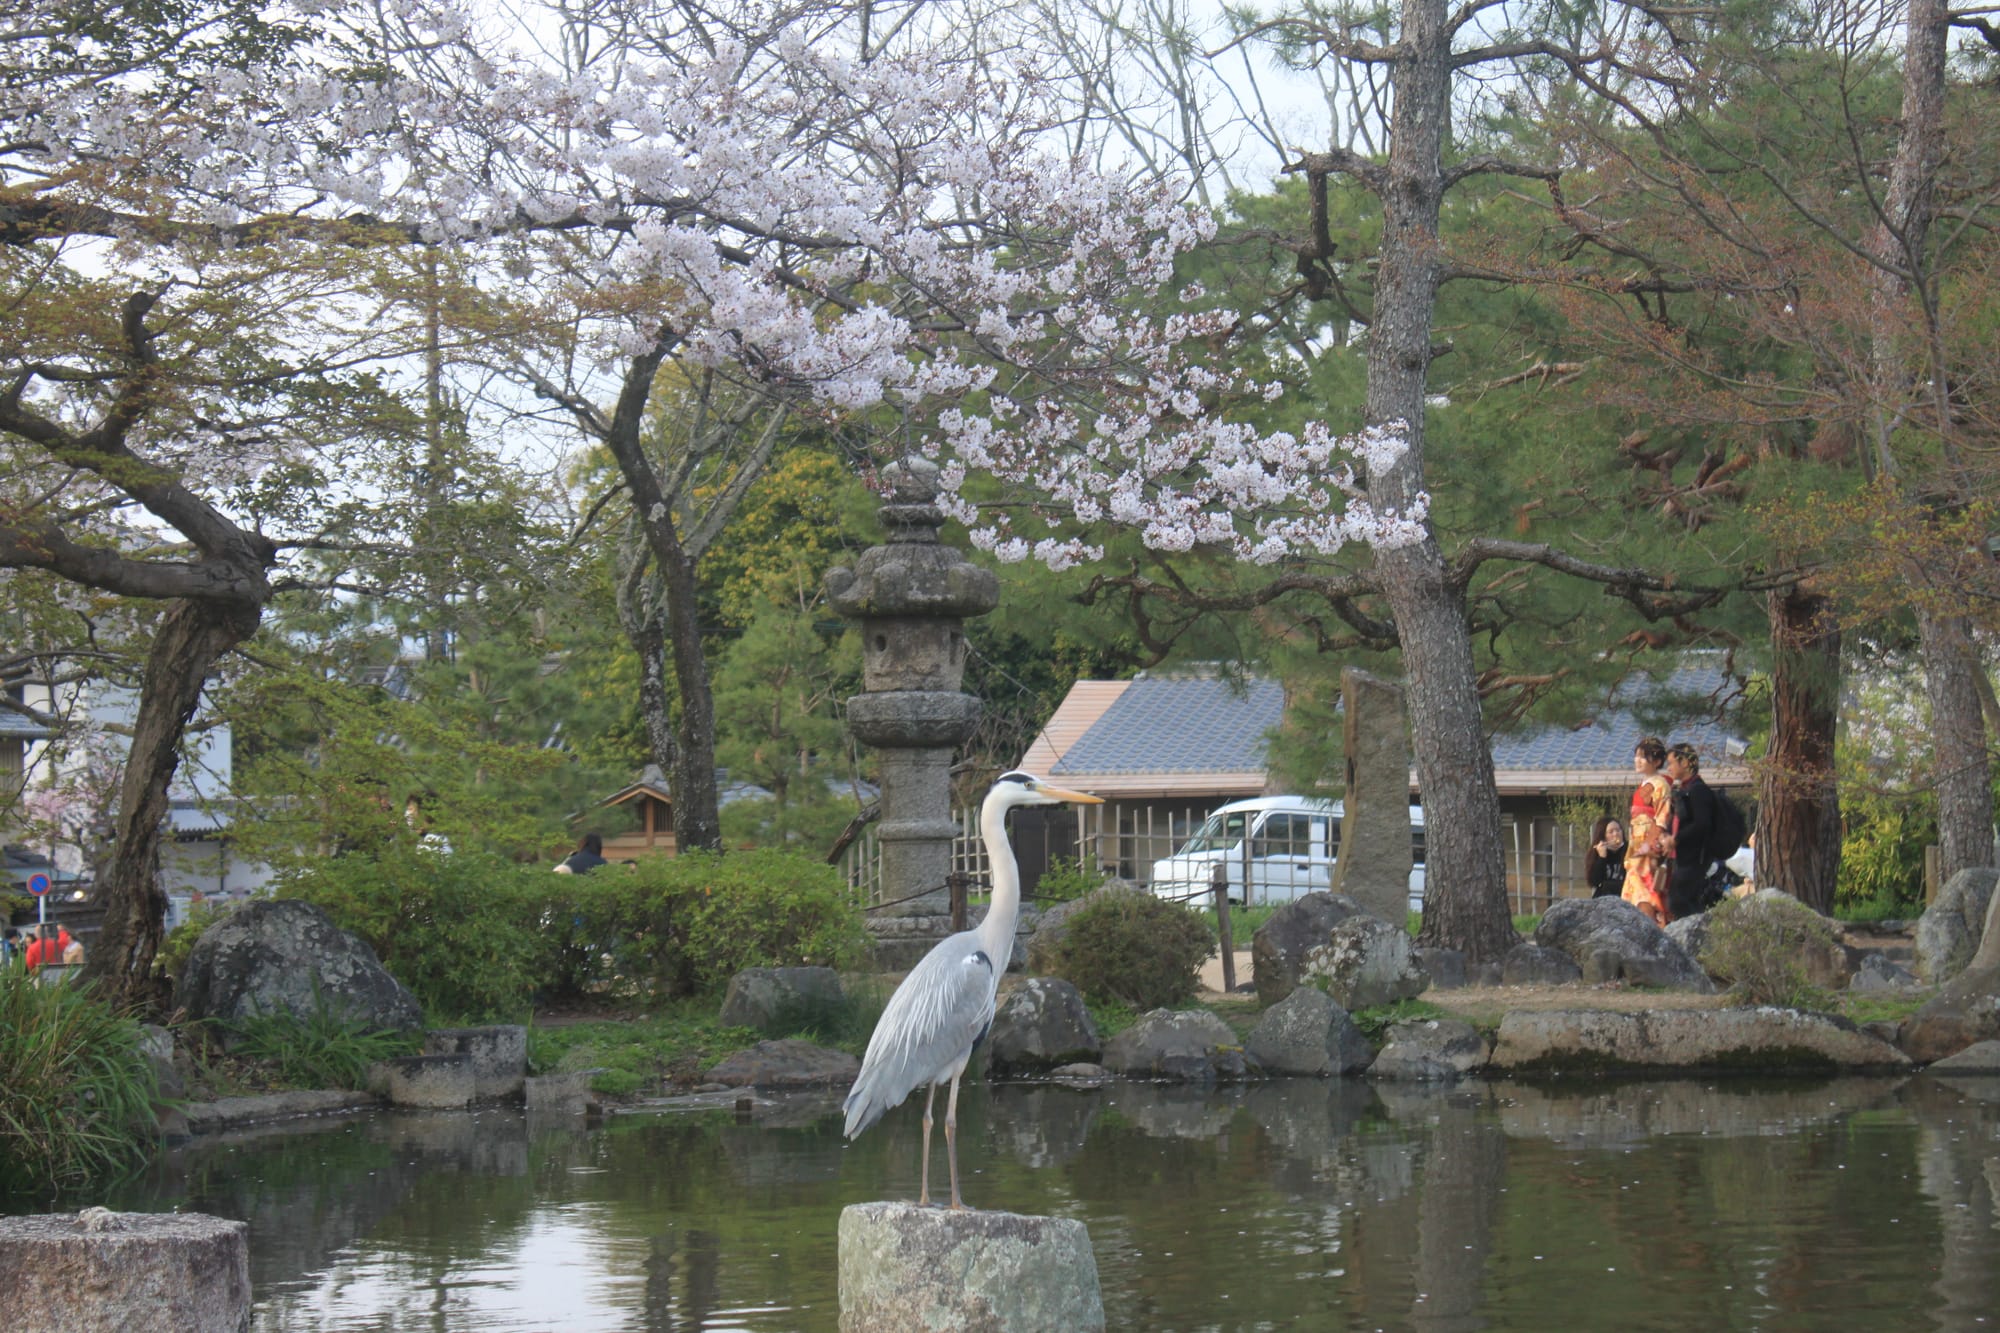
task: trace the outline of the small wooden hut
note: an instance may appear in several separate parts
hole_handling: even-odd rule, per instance
[[[638,780],[598,803],[600,808],[624,807],[633,815],[632,827],[623,833],[604,838],[603,855],[613,863],[656,855],[676,855],[677,847],[673,825],[673,799],[664,776],[658,766],[648,766]]]

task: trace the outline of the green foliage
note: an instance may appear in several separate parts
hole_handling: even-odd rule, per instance
[[[1248,949],[1255,934],[1283,905],[1266,903],[1246,906],[1231,906],[1230,913],[1232,941],[1238,950]],[[1201,908],[1198,915],[1206,922],[1211,933],[1220,940],[1219,922],[1214,907]]]
[[[396,846],[373,857],[346,855],[284,877],[278,893],[318,904],[341,926],[360,935],[433,1014],[468,1019],[518,1016],[540,998],[619,993],[673,997],[716,990],[744,966],[853,965],[866,955],[867,933],[836,868],[784,852],[694,853],[571,877],[485,855],[436,853]]]
[[[1896,799],[1858,786],[1843,793],[1841,859],[1834,900],[1836,914],[1848,919],[1861,920],[1920,915],[1924,906],[1924,847],[1937,841],[1935,793]]]
[[[274,896],[311,902],[374,948],[385,967],[414,992],[429,1014],[470,1020],[517,1016],[527,1009],[535,990],[553,969],[545,923],[568,887],[550,881],[588,882],[589,877],[554,876],[545,868],[516,865],[493,856],[475,853],[446,854],[392,843],[371,855],[351,852],[283,875],[273,888]]]
[[[714,1003],[703,999],[671,1003],[657,1013],[633,1022],[608,1021],[531,1026],[529,1034],[529,1069],[536,1074],[592,1069],[605,1071],[592,1079],[593,1089],[614,1096],[628,1095],[673,1080],[690,1081],[731,1053],[749,1047],[765,1035],[749,1029],[722,1026]]]
[[[748,967],[815,965],[849,969],[866,958],[869,943],[863,920],[838,869],[817,860],[784,851],[756,850],[720,856],[696,851],[644,864],[637,873],[650,889],[658,926],[646,953],[664,993],[676,995],[719,990],[734,973]]]
[[[1706,941],[1700,954],[1701,965],[1711,974],[1730,986],[1732,994],[1750,1003],[1819,1010],[1831,1009],[1835,998],[1812,981],[1804,960],[1809,953],[1829,954],[1836,942],[1832,925],[1809,908],[1744,899],[1728,899],[1709,911]]]
[[[1379,1047],[1386,1039],[1388,1030],[1397,1023],[1457,1018],[1462,1015],[1420,999],[1406,998],[1391,1004],[1356,1011],[1349,1016],[1370,1043]]]
[[[156,951],[152,967],[153,974],[171,981],[178,979],[195,945],[209,928],[229,914],[234,905],[205,902],[193,907],[181,923],[166,933]]]
[[[285,1010],[255,1015],[229,1026],[231,1055],[267,1066],[277,1083],[300,1088],[363,1089],[371,1066],[382,1060],[417,1053],[422,1041],[416,1034],[374,1030],[332,1012],[321,1002],[308,1017]]]
[[[1215,949],[1215,937],[1197,914],[1146,894],[1102,894],[1071,916],[1052,963],[1052,974],[1068,980],[1088,997],[1118,1000],[1141,1011],[1178,1005],[1194,997],[1199,968]]]
[[[1087,853],[1077,859],[1053,858],[1036,883],[1034,897],[1037,902],[1064,902],[1083,897],[1102,887],[1107,877],[1098,866],[1094,857]]]
[[[151,1107],[156,1090],[154,1072],[141,1053],[139,1024],[114,1012],[82,988],[65,984],[38,986],[19,966],[0,968],[0,1188],[43,1190],[113,1176],[142,1162],[156,1124]]]

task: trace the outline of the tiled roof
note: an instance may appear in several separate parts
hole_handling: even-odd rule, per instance
[[[1268,733],[1279,724],[1284,704],[1283,688],[1274,681],[1253,679],[1240,686],[1213,677],[1133,680],[1050,769],[1050,775],[1239,773],[1263,770]]]
[[[1704,777],[1733,783],[1748,780],[1741,760],[1728,755],[1729,745],[1739,734],[1713,718],[1719,704],[1728,704],[1731,688],[1726,675],[1712,667],[1696,665],[1679,667],[1662,681],[1638,676],[1624,682],[1613,694],[1611,705],[1586,725],[1575,727],[1546,726],[1496,735],[1491,740],[1494,764],[1504,789],[1530,774],[1615,775],[1621,780],[1630,772],[1634,745],[1644,736],[1656,735],[1669,744],[1686,741],[1701,755]],[[1671,705],[1676,699],[1687,701],[1677,717]]]
[[[1274,681],[1253,678],[1241,686],[1211,676],[1110,682],[1079,681],[1024,757],[1022,767],[1051,776],[1067,776],[1101,794],[1191,791],[1261,792],[1268,734],[1278,726],[1283,710],[1283,689]],[[1637,676],[1618,687],[1609,706],[1587,725],[1535,727],[1491,738],[1497,783],[1503,792],[1530,792],[1559,787],[1615,785],[1630,776],[1633,745],[1644,735],[1657,734],[1669,743],[1688,741],[1703,756],[1703,773],[1715,785],[1739,785],[1749,780],[1744,763],[1727,752],[1735,733],[1712,719],[1718,705],[1728,701],[1730,685],[1722,672],[1703,665],[1682,666],[1661,681]],[[1669,706],[1675,698],[1687,701],[1677,720]]]

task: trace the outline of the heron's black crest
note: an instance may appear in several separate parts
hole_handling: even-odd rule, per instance
[[[1015,770],[1001,774],[995,784],[1010,782],[1026,786],[1034,783],[1039,780],[1033,775],[1023,771]]]

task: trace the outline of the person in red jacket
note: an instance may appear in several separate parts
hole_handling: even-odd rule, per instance
[[[38,970],[44,963],[57,964],[62,962],[66,951],[73,941],[68,931],[58,924],[49,924],[39,928],[36,938],[28,946],[24,958],[26,969],[31,972]]]

